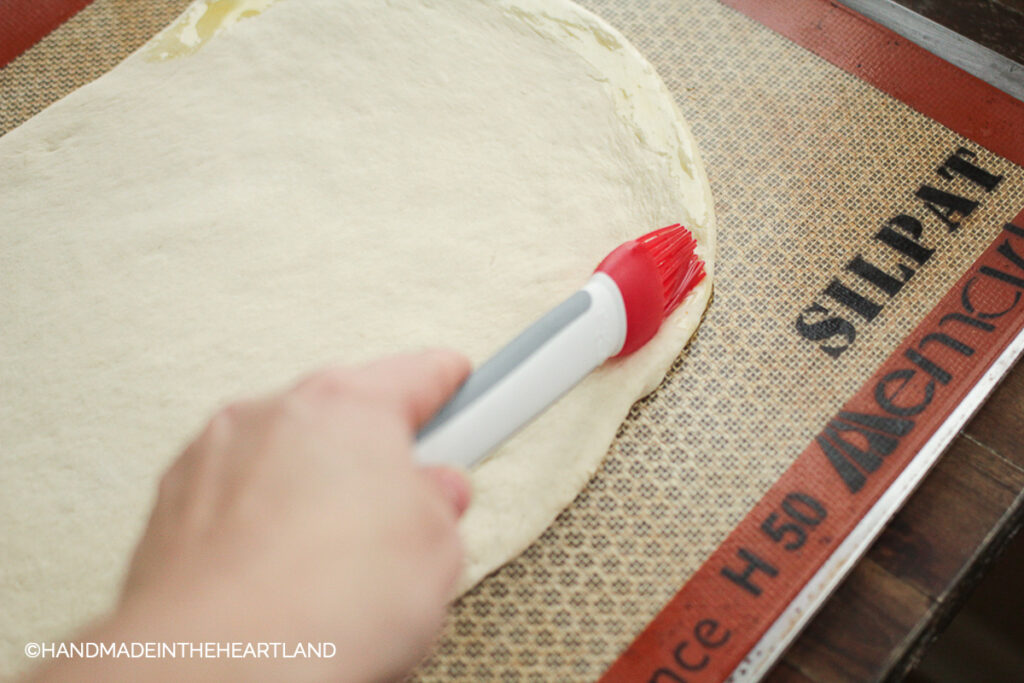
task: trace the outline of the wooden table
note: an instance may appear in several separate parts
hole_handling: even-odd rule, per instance
[[[861,561],[768,676],[769,681],[830,682],[901,679],[925,653],[930,642],[949,623],[986,570],[1024,524],[1024,363],[1017,364]],[[1009,58],[1024,64],[1024,0],[897,0],[904,5]]]

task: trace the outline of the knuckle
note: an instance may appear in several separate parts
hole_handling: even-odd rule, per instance
[[[237,425],[246,409],[247,405],[241,401],[236,401],[227,404],[220,409],[210,418],[199,439],[200,441],[207,440],[219,440],[228,436]]]
[[[208,420],[201,431],[189,445],[183,455],[183,459],[190,461],[197,459],[204,453],[212,449],[217,449],[230,440],[231,436],[237,431],[241,416],[244,410],[243,403],[236,402],[224,406],[215,412]]]
[[[290,395],[285,395],[275,399],[268,407],[266,425],[271,432],[287,431],[291,425],[301,420],[306,410],[305,402],[301,398]]]
[[[200,440],[214,440],[224,437],[230,432],[236,418],[234,413],[230,407],[225,407],[215,413],[209,420],[200,437]]]
[[[315,393],[336,397],[348,395],[357,391],[357,387],[351,370],[343,367],[333,367],[321,371],[308,378],[303,384],[302,388]]]

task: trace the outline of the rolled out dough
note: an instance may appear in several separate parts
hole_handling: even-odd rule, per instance
[[[213,409],[235,396],[270,390],[321,364],[357,362],[397,350],[438,345],[462,349],[479,362],[583,283],[603,256],[621,242],[668,223],[682,222],[695,233],[709,273],[713,272],[714,220],[709,188],[693,139],[655,72],[613,28],[568,2],[445,0],[394,1],[262,0],[262,14],[245,18],[177,56],[164,55],[168,33],[0,140],[0,286],[2,290],[0,453],[3,460],[0,636],[2,671],[22,666],[24,642],[57,637],[109,604],[147,514],[158,476]],[[468,558],[460,589],[465,590],[534,540],[591,477],[633,402],[655,387],[697,325],[711,291],[708,277],[640,353],[602,367],[473,473],[475,500],[462,525]],[[200,1],[184,18],[201,16],[208,6]]]

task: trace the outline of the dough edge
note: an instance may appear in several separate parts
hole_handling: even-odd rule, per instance
[[[571,472],[552,472],[565,479],[548,477],[551,487],[543,491],[521,491],[532,503],[521,510],[520,520],[508,520],[491,506],[473,504],[461,521],[460,529],[466,551],[465,566],[454,591],[460,596],[529,547],[573,501],[598,470],[632,404],[655,391],[701,322],[712,293],[716,254],[716,222],[712,194],[697,144],[675,100],[651,65],[619,31],[595,14],[567,0],[498,0],[499,7],[530,25],[539,34],[564,45],[607,76],[607,86],[620,116],[646,146],[671,160],[670,165],[690,216],[682,221],[698,241],[697,253],[704,260],[707,276],[664,323],[657,336],[627,359],[608,361],[531,425],[471,472],[475,500],[485,499],[514,469],[530,467],[531,435],[546,428],[536,423],[550,424],[569,419],[586,420],[585,411],[572,410],[573,397],[588,391],[605,373],[635,373],[641,386],[625,399],[617,397],[619,419],[581,431],[578,453]]]

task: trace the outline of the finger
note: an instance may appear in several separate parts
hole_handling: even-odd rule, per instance
[[[237,466],[230,461],[255,451],[247,445],[256,435],[255,426],[260,423],[272,402],[270,398],[236,401],[225,406],[212,415],[203,429],[174,462],[162,478],[160,492],[166,502],[179,509],[198,498],[197,491],[207,491],[219,485],[224,476]]]
[[[430,467],[421,469],[423,475],[432,482],[454,511],[456,518],[460,518],[468,508],[472,497],[471,486],[467,475],[459,470],[447,467]]]
[[[354,370],[352,380],[372,389],[375,394],[390,402],[394,402],[413,428],[417,429],[426,423],[443,405],[467,377],[471,369],[469,361],[461,354],[448,350],[433,350],[396,356],[375,361]]]

